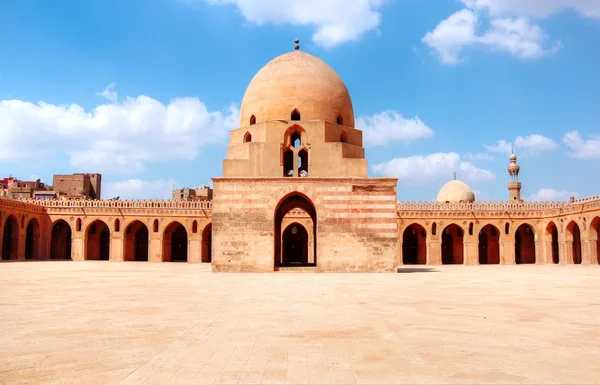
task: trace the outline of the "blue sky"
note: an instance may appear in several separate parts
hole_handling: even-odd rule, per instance
[[[600,180],[594,172],[600,165],[600,50],[596,49],[600,36],[600,3],[596,0],[360,0],[275,0],[62,0],[58,2],[21,0],[0,2],[0,176],[39,177],[51,184],[53,173],[102,172],[104,198],[169,198],[171,188],[209,184],[211,177],[221,175],[229,131],[238,125],[238,110],[245,88],[258,70],[271,59],[293,49],[293,38],[300,37],[302,49],[325,60],[340,74],[352,95],[358,127],[363,129],[370,176],[397,176],[399,200],[434,200],[440,187],[455,173],[475,190],[478,200],[507,200],[507,166],[511,145],[518,155],[524,199],[559,200],[600,194]]]

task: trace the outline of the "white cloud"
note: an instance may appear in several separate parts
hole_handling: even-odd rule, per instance
[[[595,18],[600,18],[600,2],[597,0],[459,0],[470,8],[486,11],[492,16],[507,15],[513,15],[526,16],[538,18],[545,18],[562,11],[571,9],[586,17]]]
[[[427,33],[421,40],[438,54],[443,64],[455,64],[460,62],[460,54],[465,48],[473,46],[483,46],[493,50],[502,51],[523,59],[535,59],[551,53],[559,47],[556,43],[553,47],[547,45],[548,37],[539,26],[531,23],[529,19],[523,17],[511,18],[498,18],[490,20],[490,26],[485,32],[481,33],[477,30],[480,23],[479,17],[472,9],[462,9],[439,23],[433,31]]]
[[[564,134],[562,140],[571,151],[568,155],[582,159],[600,159],[600,136],[593,136],[591,139],[583,140],[577,131],[571,131]]]
[[[204,0],[210,4],[219,5],[235,5],[248,22],[260,25],[269,23],[277,25],[284,24],[307,26],[314,26],[316,30],[312,37],[314,42],[326,48],[333,47],[346,42],[358,40],[365,33],[375,29],[380,25],[381,15],[378,9],[386,0],[285,0]]]
[[[510,155],[513,149],[513,148],[518,155],[535,155],[541,152],[554,150],[554,149],[558,148],[558,144],[550,138],[537,134],[533,134],[528,136],[518,136],[513,143],[508,142],[505,140],[499,140],[496,145],[491,146],[489,145],[484,145],[487,151],[497,153]]]
[[[433,136],[433,130],[430,128],[417,117],[411,119],[407,119],[394,111],[389,110],[367,117],[359,117],[356,121],[356,127],[363,131],[363,139],[365,147],[372,147],[384,145],[393,142],[411,142],[416,140],[428,138]]]
[[[375,173],[386,176],[399,178],[403,183],[422,184],[447,181],[453,177],[453,173],[457,172],[458,179],[465,179],[469,181],[483,181],[495,179],[495,175],[490,171],[479,168],[469,162],[462,160],[457,153],[449,152],[451,153],[435,153],[424,156],[420,155],[403,158],[395,158],[389,161],[373,165],[372,169]]]
[[[112,81],[102,92],[96,93],[97,96],[101,96],[113,103],[117,103],[118,101],[118,93],[116,90],[116,83]]]
[[[530,197],[530,200],[535,201],[562,201],[569,200],[572,195],[576,197],[579,195],[575,192],[565,191],[558,191],[553,189],[547,188],[542,188],[537,192]]]
[[[171,199],[173,187],[178,185],[177,181],[172,179],[166,180],[163,179],[151,181],[145,181],[138,179],[131,179],[126,181],[116,182],[103,182],[102,187],[102,199],[110,199],[118,197],[122,200],[131,199]]]
[[[468,161],[477,161],[481,160],[488,161],[493,161],[495,158],[491,155],[487,153],[473,153],[469,152],[463,156],[464,159]]]
[[[62,153],[68,155],[72,167],[82,171],[133,173],[144,169],[146,164],[174,159],[194,159],[204,145],[226,142],[228,131],[237,126],[239,113],[236,107],[231,106],[227,112],[209,111],[199,99],[190,97],[173,99],[166,105],[148,96],[128,97],[118,103],[113,84],[102,92],[113,103],[100,105],[88,112],[78,105],[54,105],[42,102],[36,104],[18,100],[0,100],[0,161],[25,161],[36,160]]]

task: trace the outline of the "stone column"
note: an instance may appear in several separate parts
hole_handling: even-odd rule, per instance
[[[399,243],[399,247],[396,253],[396,260],[395,258],[396,263],[396,267],[403,265],[403,253],[402,255],[403,248],[403,241],[401,236],[399,239],[398,245]],[[426,257],[427,262],[428,260],[427,254]],[[426,247],[426,250],[429,248],[427,247]],[[429,252],[426,251],[426,254]]]
[[[192,235],[188,240],[188,263],[202,263],[201,255],[202,247],[201,239],[198,235],[202,233],[198,231],[198,234],[190,234]]]
[[[571,240],[566,240],[559,243],[562,249],[561,257],[560,260],[561,264],[573,264],[573,250],[572,245],[573,241]]]
[[[18,239],[17,255],[16,256],[18,260],[25,260],[26,239],[26,231],[21,231],[24,229],[20,229]]]
[[[464,244],[464,264],[469,265],[479,265],[479,255],[478,240],[473,240],[470,236]]]
[[[437,240],[432,240],[427,242],[427,265],[442,265],[441,254],[441,243],[439,239]]]
[[[539,240],[535,240],[534,242],[535,246],[535,264],[545,264],[545,252],[543,248],[544,244],[544,242]]]
[[[515,243],[514,239],[505,240],[500,242],[500,247],[503,252],[501,255],[501,264],[508,265],[512,265],[516,264],[515,249]]]
[[[71,257],[73,261],[84,261],[84,253],[85,243],[83,237],[83,233],[75,231],[72,235],[72,244],[71,253],[72,253]]]
[[[160,237],[161,232],[157,233],[152,232],[149,240],[149,262],[162,262],[162,239],[157,237]]]
[[[123,253],[124,245],[123,241],[122,232],[117,233],[113,233],[115,234],[110,237],[110,252],[109,261],[123,261],[124,259]]]
[[[544,262],[547,264],[553,264],[552,255],[552,241],[544,241],[543,244],[543,250]]]

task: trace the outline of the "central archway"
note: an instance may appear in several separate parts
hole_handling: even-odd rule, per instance
[[[402,240],[402,265],[423,265],[427,263],[426,238],[426,231],[420,224],[413,223],[404,230]]]
[[[38,220],[33,217],[29,222],[27,226],[26,232],[25,253],[25,259],[35,259],[39,258],[39,250],[40,232],[40,228]]]
[[[304,265],[308,265],[308,242],[309,238],[308,233],[304,226],[296,222],[287,226],[282,235],[282,266]]]
[[[464,238],[464,233],[462,228],[455,224],[450,224],[442,231],[442,264],[464,264],[464,246],[463,242]]]
[[[309,198],[303,194],[298,192],[293,192],[282,198],[275,210],[274,221],[274,268],[276,271],[279,267],[290,266],[317,266],[317,239],[316,234],[317,222],[317,218],[315,206]],[[282,231],[284,217],[294,209],[300,209],[307,213],[310,218],[311,223],[308,230],[304,225],[297,221],[286,226],[284,231]],[[312,247],[309,241],[312,237]]]
[[[9,215],[4,223],[4,227],[2,243],[2,260],[18,259],[18,252],[19,230],[18,222],[14,215]]]
[[[163,261],[176,262],[187,262],[188,258],[188,236],[186,228],[181,223],[174,221],[167,226],[163,234]]]
[[[124,251],[123,255],[125,261],[148,261],[149,251],[149,232],[147,226],[139,220],[135,220],[127,226],[125,230]]]
[[[486,264],[500,264],[499,230],[494,225],[488,224],[481,229],[479,235],[479,264],[483,265]]]
[[[85,233],[86,247],[85,256],[84,260],[97,260],[108,261],[110,257],[110,231],[108,226],[103,220],[96,220],[91,223],[88,226]]]
[[[52,227],[51,236],[51,243],[50,258],[52,259],[67,260],[71,259],[72,237],[72,233],[70,225],[64,220],[60,219],[55,222]]]
[[[515,233],[515,264],[535,264],[536,262],[535,237],[535,233],[532,227],[528,224],[524,223],[518,227]]]

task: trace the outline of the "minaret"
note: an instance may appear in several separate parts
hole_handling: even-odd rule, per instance
[[[521,201],[521,184],[518,179],[518,175],[521,168],[516,164],[517,157],[512,150],[510,157],[510,164],[507,168],[508,172],[510,176],[510,180],[508,184],[509,196],[509,200],[519,202]]]

